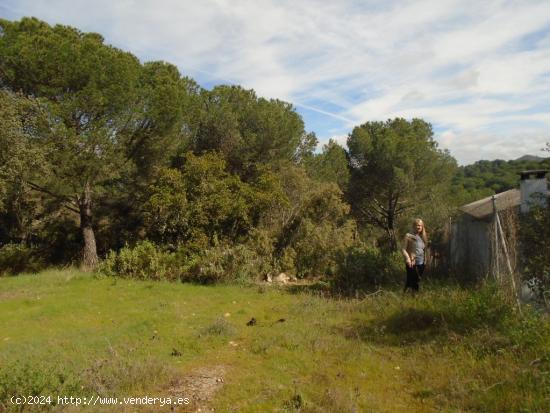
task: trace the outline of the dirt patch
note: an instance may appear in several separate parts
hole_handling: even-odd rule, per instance
[[[224,376],[227,369],[223,366],[210,366],[198,368],[194,370],[187,375],[183,377],[175,379],[170,385],[168,392],[171,397],[186,397],[190,399],[190,404],[181,408],[178,412],[214,412],[209,406],[209,403],[216,392],[220,390],[224,383]]]
[[[0,293],[0,301],[6,301],[12,299],[18,299],[24,297],[33,300],[40,300],[40,296],[29,297],[27,291],[5,291]]]

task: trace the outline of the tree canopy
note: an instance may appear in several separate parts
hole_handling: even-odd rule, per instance
[[[541,157],[532,159],[502,160],[496,160],[490,161],[484,160],[478,161],[473,164],[459,167],[453,181],[453,185],[458,189],[464,189],[466,193],[471,194],[471,200],[479,199],[484,195],[488,196],[495,193],[499,193],[519,186],[519,172],[523,170],[540,169],[550,169],[550,158],[545,158]]]
[[[291,104],[275,99],[258,98],[253,90],[247,90],[237,86],[217,86],[210,91],[202,90],[202,105],[196,131],[193,138],[193,149],[198,153],[214,150],[222,153],[232,171],[243,176],[247,175],[258,164],[266,165],[280,162],[298,160],[314,149],[317,142],[313,135],[305,133],[303,120]]]
[[[58,264],[79,261],[94,269],[100,258],[141,245],[136,251],[150,251],[156,259],[164,254],[172,261],[165,268],[193,268],[197,271],[210,271],[218,279],[224,265],[236,265],[250,258],[262,268],[287,271],[300,276],[334,274],[338,268],[351,268],[356,256],[375,257],[369,246],[396,245],[396,231],[414,215],[427,216],[431,224],[449,212],[456,200],[448,194],[457,164],[448,152],[438,149],[430,124],[420,119],[367,122],[352,129],[345,148],[330,139],[318,152],[316,135],[305,130],[304,121],[291,103],[262,97],[240,86],[218,85],[207,91],[168,62],[140,62],[135,56],[104,43],[103,36],[60,25],[53,26],[31,17],[14,22],[0,20],[0,161],[0,245],[11,243],[28,246],[45,262]],[[185,257],[183,265],[174,265],[174,257]],[[349,263],[342,264],[351,253],[356,255]]]
[[[392,248],[397,248],[396,233],[397,219],[405,214],[430,208],[430,203],[445,193],[456,168],[456,162],[448,152],[440,150],[433,136],[431,125],[420,119],[408,120],[397,118],[383,122],[367,122],[353,129],[347,140],[352,171],[350,191],[355,212],[359,218],[384,230]]]
[[[52,26],[33,18],[25,18],[18,22],[0,21],[3,34],[0,38],[0,84],[5,88],[34,98],[41,118],[32,132],[32,144],[38,146],[47,161],[47,173],[29,177],[29,187],[55,198],[64,207],[79,214],[83,241],[83,260],[87,266],[94,267],[98,261],[93,221],[94,200],[101,192],[106,183],[119,178],[130,168],[136,166],[142,168],[164,153],[166,146],[181,127],[184,96],[188,91],[176,68],[163,63],[142,64],[131,54],[104,44],[102,36],[94,33],[83,33],[74,28],[58,25]]]

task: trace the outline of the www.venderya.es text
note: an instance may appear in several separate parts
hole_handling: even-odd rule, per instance
[[[87,396],[58,396],[36,395],[30,395],[28,396],[12,396],[9,401],[15,405],[63,405],[86,406],[117,405],[156,405],[160,406],[173,405],[188,405],[191,399],[187,397],[153,397],[149,396],[129,397],[106,397],[97,395]]]

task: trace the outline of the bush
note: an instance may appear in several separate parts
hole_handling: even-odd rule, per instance
[[[145,204],[145,221],[148,235],[158,242],[175,246],[184,243],[189,246],[194,245],[196,253],[216,243],[218,239],[234,241],[248,235],[254,222],[258,220],[257,215],[273,203],[270,184],[254,186],[241,180],[239,176],[228,172],[225,159],[218,153],[207,153],[200,156],[187,153],[180,169],[164,169],[160,171],[157,181],[149,187],[149,198]]]
[[[295,252],[295,257],[294,261],[296,270],[296,274],[298,277],[326,275],[330,276],[335,274],[337,270],[337,257],[343,254],[346,250],[353,242],[353,232],[355,228],[353,221],[348,221],[338,226],[331,223],[315,223],[308,219],[304,219],[301,224],[297,232],[296,238],[293,243],[293,248]]]
[[[356,290],[366,290],[378,286],[402,283],[404,279],[404,266],[403,259],[400,253],[396,252],[384,253],[379,249],[362,244],[358,244],[349,248],[339,256],[337,264],[337,271],[335,276],[332,281],[334,287],[337,291],[350,293]]]
[[[520,239],[522,252],[522,271],[524,280],[530,280],[540,298],[547,300],[547,295],[550,294],[550,208],[533,208],[530,213],[522,218],[521,225]]]
[[[32,412],[45,411],[49,410],[57,404],[57,395],[72,394],[78,394],[77,392],[82,389],[81,384],[75,375],[58,367],[50,365],[31,363],[28,361],[19,361],[6,365],[0,370],[0,410],[4,412],[17,412],[28,411]],[[17,405],[10,402],[11,397],[16,396],[32,396],[37,396],[37,399],[50,397],[52,407],[48,404],[44,405],[37,404]]]
[[[210,283],[231,281],[246,282],[265,277],[272,269],[270,261],[270,257],[264,257],[245,245],[227,246],[229,245],[220,245],[209,249],[199,256],[197,256],[182,279],[203,283]]]
[[[497,284],[487,284],[476,290],[471,290],[460,300],[445,298],[447,299],[440,299],[436,305],[440,308],[442,316],[448,324],[453,325],[455,330],[461,332],[466,332],[480,328],[487,328],[502,329],[505,322],[513,316],[514,310],[513,303],[509,302]]]
[[[235,334],[236,330],[234,326],[224,318],[220,317],[210,324],[206,326],[200,330],[199,336],[220,336],[225,337],[230,336]]]
[[[272,198],[269,206],[259,221],[259,232],[266,234],[273,246],[272,254],[274,263],[278,270],[290,273],[299,277],[332,275],[336,270],[336,257],[354,243],[355,223],[349,215],[350,207],[344,200],[342,192],[335,183],[318,182],[309,178],[302,167],[287,164],[278,171],[284,196]],[[256,235],[251,231],[251,237]]]
[[[46,267],[45,264],[38,250],[22,244],[9,243],[0,248],[0,275],[7,274],[17,274],[23,272],[37,272]]]
[[[160,280],[162,279],[175,280],[180,277],[180,272],[177,268],[177,258],[176,254],[162,251],[154,244],[149,241],[141,241],[133,247],[127,245],[118,252],[111,251],[106,258],[100,265],[99,272],[109,276],[119,276],[131,278]]]
[[[134,247],[126,246],[118,252],[111,251],[100,266],[99,272],[108,276],[120,276],[129,278],[159,280],[177,280],[195,282],[204,284],[229,281],[236,281],[247,282],[263,276],[272,270],[269,261],[263,258],[252,249],[244,245],[229,246],[221,245],[205,250],[199,255],[193,253],[182,247],[173,252],[165,251],[149,241],[138,242]]]

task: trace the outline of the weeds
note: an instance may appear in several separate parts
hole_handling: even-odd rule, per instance
[[[224,318],[220,317],[215,320],[214,322],[207,326],[202,329],[199,335],[202,336],[219,336],[228,337],[235,334],[235,329],[231,323]]]

